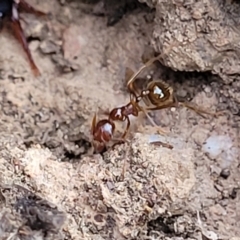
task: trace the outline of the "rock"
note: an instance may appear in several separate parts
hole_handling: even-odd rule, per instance
[[[73,61],[76,57],[80,57],[82,48],[87,46],[87,39],[84,32],[82,31],[81,33],[78,27],[74,25],[72,25],[64,31],[63,38],[63,46],[64,58],[70,61]]]
[[[1,190],[0,201],[1,210],[0,211],[0,235],[2,239],[8,238],[25,239],[47,239],[44,237],[49,236],[49,239],[61,239],[61,229],[66,219],[66,216],[64,212],[58,210],[58,206],[44,198],[42,194],[37,195],[33,189],[35,187],[44,189],[44,179],[47,180],[45,173],[39,174],[41,171],[40,166],[43,166],[51,155],[50,152],[37,147],[25,152],[21,146],[21,142],[12,136],[5,134],[7,135],[1,136],[1,142],[2,146],[5,146],[5,150],[1,151],[0,158],[0,170],[1,174],[0,189]],[[30,174],[35,186],[30,187],[21,182],[21,178],[24,176],[23,171],[25,170]],[[12,163],[7,160],[6,156],[13,160]],[[56,198],[53,194],[53,201],[56,202]],[[48,187],[49,186],[45,186],[47,191]],[[43,185],[41,186],[41,181]]]
[[[240,4],[236,1],[230,1],[220,2],[215,0],[195,1],[186,1],[142,0],[138,1],[145,3],[149,6],[156,9],[154,28],[152,39],[153,45],[156,51],[161,52],[170,44],[176,40],[180,43],[180,46],[176,47],[162,60],[165,65],[173,69],[183,71],[210,71],[214,74],[217,74],[227,83],[233,82],[236,78],[239,79],[238,73],[240,72],[240,58],[239,53],[240,27],[236,24],[240,19]],[[236,89],[240,89],[239,83]]]
[[[230,175],[230,169],[229,168],[226,168],[222,169],[222,170],[220,174],[221,177],[225,179],[227,179]]]
[[[43,41],[42,41],[40,45],[40,49],[43,54],[51,54],[60,52],[61,46],[60,46],[54,41],[49,40],[45,40]]]

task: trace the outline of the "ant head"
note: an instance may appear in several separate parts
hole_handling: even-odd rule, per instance
[[[152,105],[158,106],[167,105],[174,102],[173,90],[168,84],[164,82],[159,80],[160,81],[154,81],[149,83],[147,89],[148,93],[147,96]]]

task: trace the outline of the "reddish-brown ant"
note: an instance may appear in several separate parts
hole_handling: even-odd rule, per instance
[[[39,76],[40,72],[33,59],[31,53],[29,49],[28,44],[21,25],[20,21],[19,10],[25,11],[25,12],[34,14],[38,16],[43,16],[47,14],[37,10],[33,7],[28,4],[25,0],[2,0],[0,3],[0,19],[2,20],[6,18],[10,23],[10,27],[12,28],[17,39],[19,41],[23,48],[26,54],[30,64],[32,70],[35,76]]]
[[[110,141],[114,140],[118,143],[124,142],[127,134],[130,127],[130,115],[137,117],[140,112],[144,112],[154,126],[156,125],[147,112],[148,111],[158,110],[166,108],[173,107],[183,106],[188,108],[200,114],[209,114],[215,116],[219,113],[212,113],[204,109],[194,106],[189,103],[183,102],[179,102],[174,94],[173,88],[163,81],[151,81],[147,86],[147,88],[138,93],[134,83],[140,73],[146,68],[162,57],[162,54],[158,55],[158,56],[151,59],[144,65],[128,80],[127,85],[128,89],[130,93],[130,102],[122,107],[114,108],[108,115],[108,119],[104,119],[97,122],[96,113],[92,121],[92,125],[93,145],[95,152],[102,152]],[[114,139],[115,127],[115,121],[119,121],[122,122],[127,121],[127,125],[125,130],[120,139]],[[163,146],[170,148],[173,146],[163,143],[159,143]],[[141,107],[139,102],[143,100],[146,106]],[[161,129],[159,129],[160,132],[165,132]]]
[[[147,113],[144,107],[140,106],[139,102],[147,97],[152,100],[152,96],[154,93],[154,89],[151,84],[150,84],[146,90],[142,90],[138,96],[135,91],[130,93],[130,102],[123,106],[116,108],[112,109],[108,115],[108,119],[104,119],[97,122],[96,113],[92,122],[92,128],[93,142],[94,148],[96,152],[102,152],[105,148],[107,143],[114,140],[118,143],[124,142],[130,127],[130,115],[135,116],[133,117],[138,117],[139,113],[141,112],[145,113],[153,125],[156,126],[156,125],[149,115]],[[126,128],[120,139],[114,139],[113,137],[115,130],[115,121],[123,122],[127,122]],[[173,97],[171,91],[167,94],[167,92],[170,88],[165,84],[161,82],[163,89],[164,93],[166,93],[169,98]],[[162,129],[158,127],[159,132],[166,133]],[[169,99],[165,99],[164,101],[169,101]],[[160,82],[157,83],[160,84]],[[128,89],[131,90],[131,88]]]
[[[123,142],[126,135],[130,126],[130,122],[129,115],[138,116],[140,111],[145,111],[138,104],[142,97],[141,95],[139,96],[136,95],[136,91],[133,91],[133,82],[140,73],[144,69],[153,63],[152,58],[132,76],[129,80],[127,85],[130,91],[130,102],[124,106],[118,108],[114,108],[108,115],[108,118],[101,120],[97,122],[97,117],[95,113],[94,118],[93,116],[91,131],[93,139],[92,142],[95,152],[103,152],[106,147],[107,143],[113,140],[117,140],[117,142]],[[127,121],[127,126],[125,131],[122,135],[121,139],[112,139],[115,131],[115,121],[123,121],[121,122]],[[162,55],[161,53],[158,57],[159,60]],[[173,46],[170,46],[169,49],[170,50]]]

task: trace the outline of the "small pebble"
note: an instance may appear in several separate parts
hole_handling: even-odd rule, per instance
[[[185,98],[187,95],[187,91],[184,89],[180,89],[177,91],[177,95],[180,97]]]
[[[103,222],[104,218],[102,214],[98,214],[94,216],[95,221],[98,222]]]
[[[204,88],[205,93],[210,93],[211,91],[211,87],[207,86]]]
[[[237,188],[233,188],[231,193],[229,194],[230,198],[235,199],[237,196],[237,191],[238,189]]]
[[[227,179],[230,175],[230,170],[228,168],[224,168],[224,170],[223,168],[220,174],[221,177],[225,179]]]
[[[33,52],[37,50],[40,44],[41,43],[37,40],[33,41],[32,40],[29,44],[29,49]]]
[[[221,206],[225,208],[229,203],[229,199],[227,199],[228,195],[227,197],[220,201],[219,203]]]
[[[222,192],[222,198],[224,199],[228,199],[229,195],[229,194],[228,190],[224,189]]]
[[[42,41],[40,45],[40,49],[43,54],[51,54],[56,53],[60,51],[60,46],[58,45],[54,42],[50,40],[46,40]]]

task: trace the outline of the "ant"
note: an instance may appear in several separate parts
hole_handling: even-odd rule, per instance
[[[130,101],[126,105],[112,109],[108,115],[108,119],[104,119],[97,122],[97,118],[95,113],[92,122],[92,127],[91,129],[93,137],[93,145],[96,152],[103,152],[106,148],[106,144],[111,141],[118,141],[113,146],[113,147],[118,144],[125,142],[125,138],[129,130],[131,122],[130,121],[130,115],[135,116],[133,117],[138,117],[139,113],[142,112],[146,115],[154,126],[157,126],[142,106],[139,105],[139,101],[143,100],[149,90],[143,90],[139,96],[135,95],[135,93],[130,93]],[[113,138],[115,130],[115,121],[125,122],[126,120],[127,124],[126,129],[120,138]],[[159,141],[156,143],[172,149],[173,147],[170,145]],[[165,131],[158,127],[158,131],[165,135]]]
[[[111,141],[118,141],[112,146],[125,142],[125,138],[129,130],[130,126],[130,115],[137,117],[142,111],[149,119],[154,126],[157,126],[148,114],[147,112],[166,108],[182,106],[186,107],[192,110],[201,115],[204,114],[209,114],[216,117],[219,113],[213,113],[199,107],[191,105],[190,103],[182,102],[178,101],[175,95],[172,87],[165,82],[161,80],[155,81],[151,81],[147,86],[145,90],[141,90],[139,94],[134,84],[138,76],[141,72],[152,64],[156,61],[160,60],[162,53],[156,57],[152,58],[148,61],[134,74],[130,78],[127,83],[127,87],[130,94],[130,99],[129,103],[123,106],[114,109],[110,111],[107,119],[104,119],[97,122],[96,113],[93,118],[91,130],[93,138],[93,145],[95,152],[103,152],[106,148],[107,143]],[[113,138],[115,131],[115,121],[127,122],[126,128],[120,139]],[[172,149],[174,147],[166,143],[159,142],[156,143],[168,148]],[[140,106],[141,100],[145,103],[144,107]],[[165,131],[159,128],[159,132],[165,133]],[[131,71],[130,69],[127,70]]]
[[[46,14],[42,12],[37,10],[33,7],[28,4],[25,0],[1,0],[0,3],[0,20],[4,20],[6,18],[10,23],[10,27],[12,28],[16,38],[22,46],[27,56],[30,65],[33,72],[35,76],[40,76],[40,72],[33,59],[31,53],[29,49],[28,44],[21,25],[20,21],[19,10],[25,11],[25,12],[34,14],[37,16],[45,16]]]

